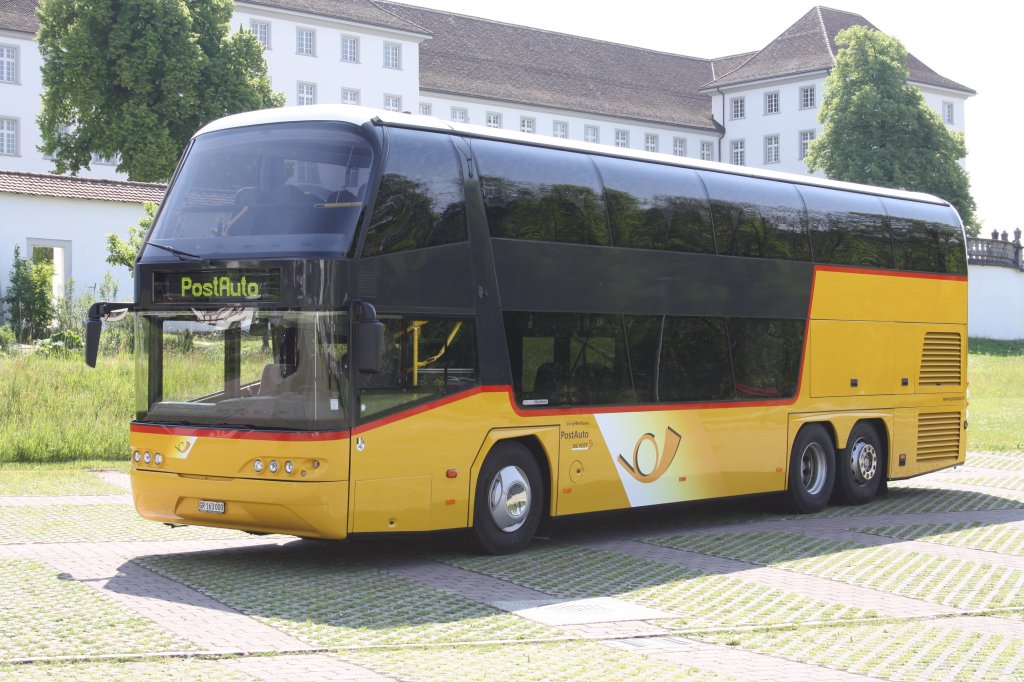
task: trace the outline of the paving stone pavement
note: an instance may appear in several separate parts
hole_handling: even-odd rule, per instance
[[[960,483],[941,473],[917,480],[913,485],[986,496],[1006,503],[980,509],[870,512],[870,506],[856,513],[793,518],[777,516],[717,519],[712,511],[699,522],[647,524],[643,519],[606,529],[599,525],[559,530],[552,546],[597,549],[628,563],[631,558],[681,568],[707,576],[724,576],[803,599],[856,607],[877,613],[892,627],[919,625],[974,638],[969,653],[993,662],[980,678],[970,660],[948,654],[916,667],[882,674],[907,679],[994,679],[1024,681],[1021,670],[1004,668],[1024,660],[1024,601],[1017,599],[1009,610],[982,613],[778,567],[664,546],[642,540],[684,534],[786,533],[843,542],[858,547],[888,547],[910,557],[931,556],[1003,569],[1005,582],[1024,572],[1024,550],[993,551],[868,533],[871,528],[917,524],[969,524],[1024,535],[1024,493],[1020,489]],[[523,646],[523,642],[452,642],[422,647],[423,666],[411,668],[390,658],[384,649],[372,669],[345,656],[353,647],[325,647],[298,630],[241,611],[205,592],[146,568],[135,559],[146,556],[183,556],[201,551],[204,562],[243,548],[268,557],[298,551],[292,539],[251,537],[239,534],[228,539],[195,539],[104,542],[100,541],[0,543],[0,559],[29,559],[45,563],[61,579],[86,585],[128,612],[144,619],[211,658],[203,663],[212,680],[227,674],[244,679],[295,681],[315,680],[433,679],[430,656],[476,656],[476,646]],[[629,661],[656,661],[680,672],[749,680],[852,680],[877,679],[846,670],[843,662],[801,654],[783,656],[771,650],[758,650],[757,637],[745,640],[743,627],[736,630],[735,642],[724,644],[708,636],[715,628],[680,629],[675,620],[686,613],[639,604],[613,592],[597,598],[568,599],[563,592],[532,587],[475,566],[473,570],[446,562],[427,540],[404,545],[350,545],[362,565],[440,593],[453,595],[547,627],[550,634],[535,641],[537,665],[544,666],[543,646],[564,641],[594,644]],[[64,508],[116,504],[133,516],[130,494],[0,498],[0,508],[47,507]],[[98,472],[100,478],[127,490],[129,477],[119,472]],[[873,654],[884,656],[893,643],[884,637],[875,642]],[[768,623],[768,629],[802,629],[807,623]],[[163,660],[174,652],[152,651],[142,657]],[[968,472],[991,476],[998,471],[971,466]],[[18,659],[0,657],[0,679],[4,663]],[[1024,473],[1024,462],[1013,473]],[[546,678],[541,667],[535,677]]]

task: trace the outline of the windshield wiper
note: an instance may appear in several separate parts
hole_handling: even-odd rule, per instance
[[[212,264],[212,261],[204,257],[194,254],[172,247],[147,241],[146,246],[152,246],[170,253],[182,260],[188,260],[199,261],[208,264]]]

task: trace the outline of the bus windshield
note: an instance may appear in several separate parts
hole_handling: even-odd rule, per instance
[[[344,378],[348,347],[348,316],[343,313],[264,311],[255,308],[234,306],[225,308],[137,314],[137,420],[164,424],[317,430],[342,428],[348,424]]]
[[[362,210],[374,155],[371,146],[354,125],[340,123],[304,122],[270,124],[214,132],[198,136],[188,153],[157,220],[150,242],[166,248],[146,250],[145,257],[167,259],[170,249],[203,257],[340,257],[349,254]]]

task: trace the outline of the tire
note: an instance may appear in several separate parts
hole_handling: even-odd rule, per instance
[[[831,438],[826,428],[819,424],[808,424],[801,429],[793,445],[789,466],[788,487],[789,500],[794,511],[801,513],[814,513],[823,509],[831,497],[835,481],[835,449]]]
[[[474,509],[473,529],[477,545],[483,552],[491,554],[508,554],[518,552],[530,542],[537,530],[543,515],[546,497],[540,469],[535,458],[528,448],[516,441],[504,441],[494,446],[486,458],[477,482]]]
[[[847,443],[847,447],[840,452],[837,458],[837,473],[834,495],[835,501],[841,504],[858,505],[866,503],[875,497],[879,489],[881,480],[884,476],[886,456],[885,449],[876,427],[868,422],[858,422],[851,431]]]

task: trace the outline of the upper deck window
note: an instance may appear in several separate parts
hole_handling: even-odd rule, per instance
[[[197,137],[168,193],[150,241],[204,257],[344,257],[350,252],[374,155],[369,143],[351,125],[323,122],[271,124],[224,130]],[[147,249],[144,257],[163,260],[172,256],[162,251]]]
[[[610,240],[603,197],[603,188],[591,158],[586,154],[476,139],[473,143],[473,151],[480,170],[480,177],[491,235],[497,237],[580,244],[608,245]]]

